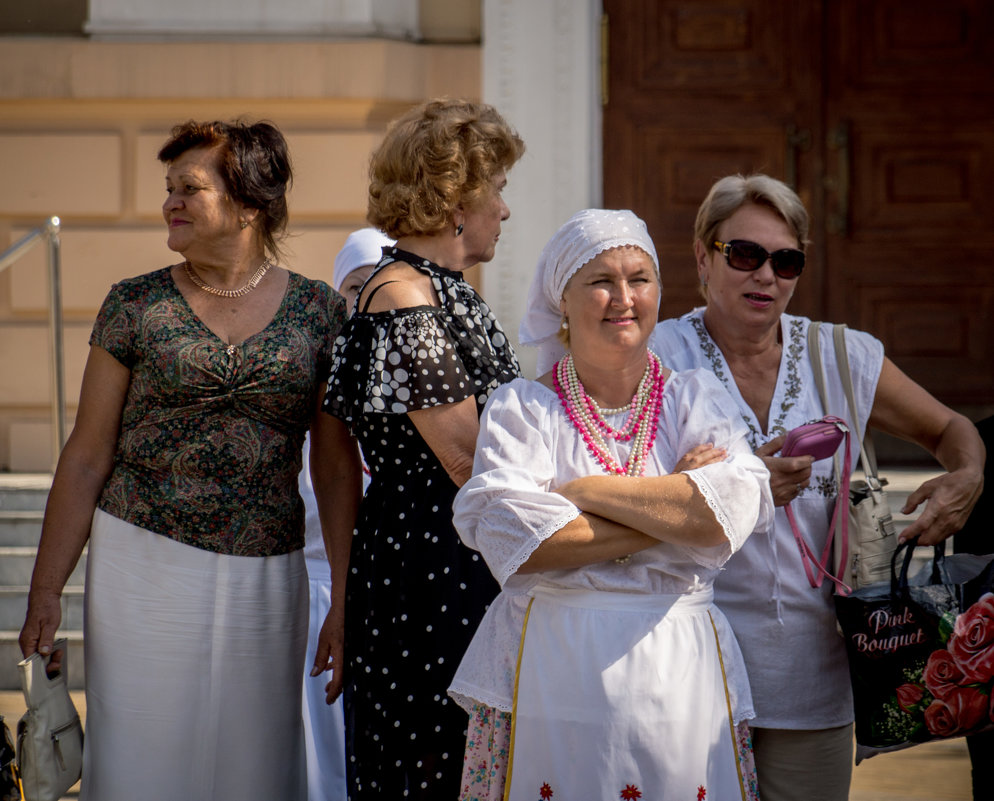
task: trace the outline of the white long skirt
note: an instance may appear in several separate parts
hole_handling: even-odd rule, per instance
[[[301,712],[301,680],[308,625],[307,577],[302,551],[271,557],[240,557],[207,552],[137,527],[97,510],[93,518],[87,563],[84,629],[87,715],[80,801],[207,801],[304,800],[306,796],[305,756]]]
[[[319,634],[331,605],[330,596],[331,584],[327,562],[312,571],[310,560],[308,566],[310,593],[309,632],[302,687],[308,785],[308,801],[344,801],[347,795],[345,762],[343,702],[340,696],[331,707],[326,702],[325,687],[332,678],[333,672],[325,672],[317,677],[309,676],[316,653]]]
[[[514,705],[508,799],[514,800],[593,798],[727,801],[747,798],[733,725],[753,715],[743,661],[730,627],[713,603],[710,590],[689,595],[660,596],[584,591],[565,591],[541,588],[534,590],[521,647]]]

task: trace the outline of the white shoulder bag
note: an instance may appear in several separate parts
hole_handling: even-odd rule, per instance
[[[83,731],[81,722],[69,692],[67,683],[68,663],[67,640],[61,639],[54,642],[53,651],[62,650],[61,670],[53,676],[47,676],[46,668],[49,658],[36,653],[18,664],[23,693],[28,709],[17,725],[17,760],[25,801],[59,801],[80,778],[82,766]]]
[[[843,552],[841,535],[836,531],[834,573],[853,589],[879,582],[889,582],[891,557],[897,546],[897,533],[883,487],[887,480],[879,478],[872,440],[868,430],[861,434],[845,340],[845,324],[832,325],[834,346],[839,377],[845,392],[854,439],[860,444],[860,458],[865,480],[852,481],[849,486],[848,553]],[[818,340],[819,322],[811,322],[808,333],[808,348],[817,387],[824,411],[828,413],[824,371]],[[842,469],[849,470],[848,464],[841,467],[839,456],[835,455],[835,472],[837,485],[841,486]]]

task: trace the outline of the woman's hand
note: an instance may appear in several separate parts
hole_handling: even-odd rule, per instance
[[[687,452],[674,467],[672,472],[683,472],[723,461],[727,456],[727,449],[706,443],[693,448]]]
[[[61,622],[61,594],[53,591],[32,590],[30,594],[27,615],[19,637],[19,644],[23,655],[27,657],[37,652],[46,657],[51,652],[56,633]]]
[[[800,494],[810,483],[811,469],[814,459],[809,455],[793,457],[779,457],[772,455],[779,452],[785,440],[785,435],[780,435],[755,450],[755,454],[761,458],[770,473],[770,484],[775,506],[785,506]]]
[[[964,469],[942,474],[925,482],[909,495],[901,513],[907,515],[913,513],[921,503],[928,501],[920,516],[905,528],[898,537],[901,543],[919,536],[918,544],[922,546],[936,545],[963,527],[983,488],[983,476],[974,471]]]
[[[341,694],[344,686],[344,626],[343,615],[336,613],[336,609],[330,609],[320,630],[314,664],[311,671],[310,676],[315,677],[326,671],[333,670],[331,679],[325,687],[327,705],[333,704]]]
[[[869,426],[917,444],[929,451],[948,472],[924,483],[909,496],[901,513],[910,514],[923,502],[928,501],[918,519],[901,532],[900,540],[905,541],[919,534],[919,545],[935,545],[953,534],[964,525],[983,488],[983,471],[985,460],[985,448],[974,424],[967,418],[942,404],[885,357],[877,385]]]

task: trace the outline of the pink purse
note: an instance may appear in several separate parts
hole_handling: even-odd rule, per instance
[[[842,419],[832,416],[827,416],[822,419],[810,422],[789,431],[780,452],[782,456],[810,455],[819,460],[832,457],[841,443],[845,442],[845,449],[839,498],[848,498],[850,478],[849,464],[850,452],[850,436],[848,427]],[[839,594],[848,595],[853,590],[830,571],[829,566],[833,553],[833,542],[840,513],[845,504],[837,503],[834,510],[827,540],[820,559],[816,557],[800,531],[789,502],[785,510],[801,555],[801,560],[810,585],[814,588],[819,588],[826,577],[835,583]],[[846,564],[848,545],[848,510],[841,517],[841,564]]]
[[[831,457],[842,442],[848,432],[848,428],[840,418],[830,416],[804,424],[788,432],[781,450],[781,455],[785,457],[789,456],[810,455],[819,460]]]

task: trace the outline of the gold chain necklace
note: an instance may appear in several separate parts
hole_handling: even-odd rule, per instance
[[[220,289],[207,284],[193,269],[188,261],[184,262],[184,269],[190,280],[200,289],[210,294],[227,298],[239,298],[254,290],[273,264],[267,258],[245,285],[237,289]]]

